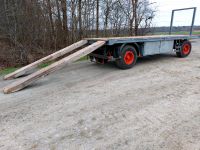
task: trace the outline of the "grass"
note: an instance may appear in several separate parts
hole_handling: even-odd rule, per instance
[[[50,62],[44,63],[38,66],[39,70],[40,69],[44,68],[52,64],[53,63],[55,62],[52,61]]]
[[[18,69],[20,68],[18,67],[6,67],[8,68],[0,69],[0,76],[3,76],[11,73],[17,70]],[[44,68],[52,64],[53,63],[55,62],[52,61],[50,62],[44,63],[38,66],[39,70],[40,69]],[[77,61],[82,61],[87,60],[87,56],[85,56],[81,58]]]
[[[77,61],[82,61],[87,60],[87,56],[85,56],[81,58]]]
[[[0,70],[0,76],[5,75],[6,75],[13,72],[17,70],[19,68],[10,67]]]
[[[3,76],[11,73],[17,70],[18,69],[20,68],[18,67],[8,67],[6,68],[0,69],[0,76]],[[39,69],[44,68],[48,66],[54,62],[47,62],[49,63],[44,63],[38,66]]]
[[[8,68],[1,69],[0,72],[0,76],[6,75],[11,73],[17,70],[18,69],[20,68],[17,67],[6,67]],[[39,69],[45,68],[46,67],[53,63],[54,62],[47,62],[49,63],[44,63],[38,66]]]

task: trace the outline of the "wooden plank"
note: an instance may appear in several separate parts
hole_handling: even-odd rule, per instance
[[[39,60],[26,66],[19,69],[12,73],[5,76],[4,79],[5,80],[16,78],[23,75],[28,72],[39,66],[41,64],[45,62],[52,61],[72,51],[86,44],[87,44],[87,40],[82,40],[80,41],[58,51]]]
[[[8,86],[3,89],[3,92],[6,94],[18,91],[29,85],[35,81],[39,78],[43,76],[45,76],[59,69],[60,69],[66,65],[81,58],[81,57],[85,56],[90,53],[94,51],[105,44],[105,41],[98,41],[94,43],[93,44],[86,47],[66,57],[62,59],[57,62],[54,63],[49,66],[38,71],[22,79],[15,82]]]

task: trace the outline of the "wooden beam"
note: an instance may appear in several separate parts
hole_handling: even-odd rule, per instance
[[[45,62],[52,61],[72,51],[86,44],[87,44],[87,40],[82,40],[80,41],[58,51],[39,60],[26,66],[19,69],[12,73],[5,76],[4,79],[5,80],[16,78],[23,75],[28,72],[34,69],[40,65],[41,64]]]
[[[48,75],[48,74],[53,72],[64,67],[66,65],[81,58],[81,57],[85,56],[94,51],[105,44],[105,41],[98,41],[94,43],[93,44],[86,47],[64,58],[54,63],[49,66],[38,71],[22,79],[15,82],[8,86],[3,89],[3,92],[6,94],[18,91],[29,85],[40,78],[40,77]]]

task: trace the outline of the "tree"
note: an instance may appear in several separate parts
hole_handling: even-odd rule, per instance
[[[66,0],[61,0],[62,14],[64,15],[62,16],[63,20],[62,23],[64,32],[64,36],[68,37],[68,23],[67,19],[68,21],[67,14],[67,7]],[[67,39],[68,38],[65,38],[65,43]]]
[[[106,20],[104,22],[104,35],[107,36],[108,35],[107,32],[108,28],[108,24],[110,13],[112,8],[111,7],[113,3],[112,4],[112,0],[104,0],[105,7],[103,13],[104,11],[104,18],[102,19]]]
[[[54,30],[54,26],[52,14],[52,10],[50,0],[46,0],[48,11],[49,15],[49,19],[51,28],[52,40],[54,38],[55,34]]]
[[[59,1],[60,0],[56,0],[57,16],[58,16],[58,29],[59,27],[58,31],[61,31],[62,29],[62,23],[60,10]],[[66,10],[65,11],[66,13]],[[66,18],[65,17],[65,19],[66,19]]]
[[[138,34],[138,12],[137,14],[138,10],[137,12],[138,4],[138,0],[132,0],[133,8],[133,17],[135,20],[135,28],[134,29],[136,30],[134,30],[136,37]]]
[[[79,11],[78,9],[79,17],[79,39],[83,38],[82,37],[82,0],[79,0],[79,5],[78,3]]]
[[[98,38],[99,34],[99,0],[96,0],[96,35]]]

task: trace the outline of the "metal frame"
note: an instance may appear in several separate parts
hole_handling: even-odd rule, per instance
[[[129,37],[113,38],[98,38],[92,39],[94,38],[89,39],[89,38],[87,39],[89,44],[91,44],[97,41],[101,40],[106,41],[106,44],[105,45],[111,46],[116,44],[120,44],[135,43],[153,42],[160,41],[166,41],[184,39],[182,40],[187,39],[187,40],[192,39],[200,39],[200,35],[191,35],[193,36],[189,35],[157,35],[159,36],[155,36],[147,37],[149,36],[137,37]]]
[[[198,8],[194,7],[189,7],[191,8],[176,9],[172,10],[171,20],[170,27],[169,35],[171,35],[173,22],[174,18],[174,12],[177,11],[181,11],[186,10],[193,9],[193,14],[191,26],[190,31],[190,35],[192,35],[193,28],[196,14],[196,9]]]

